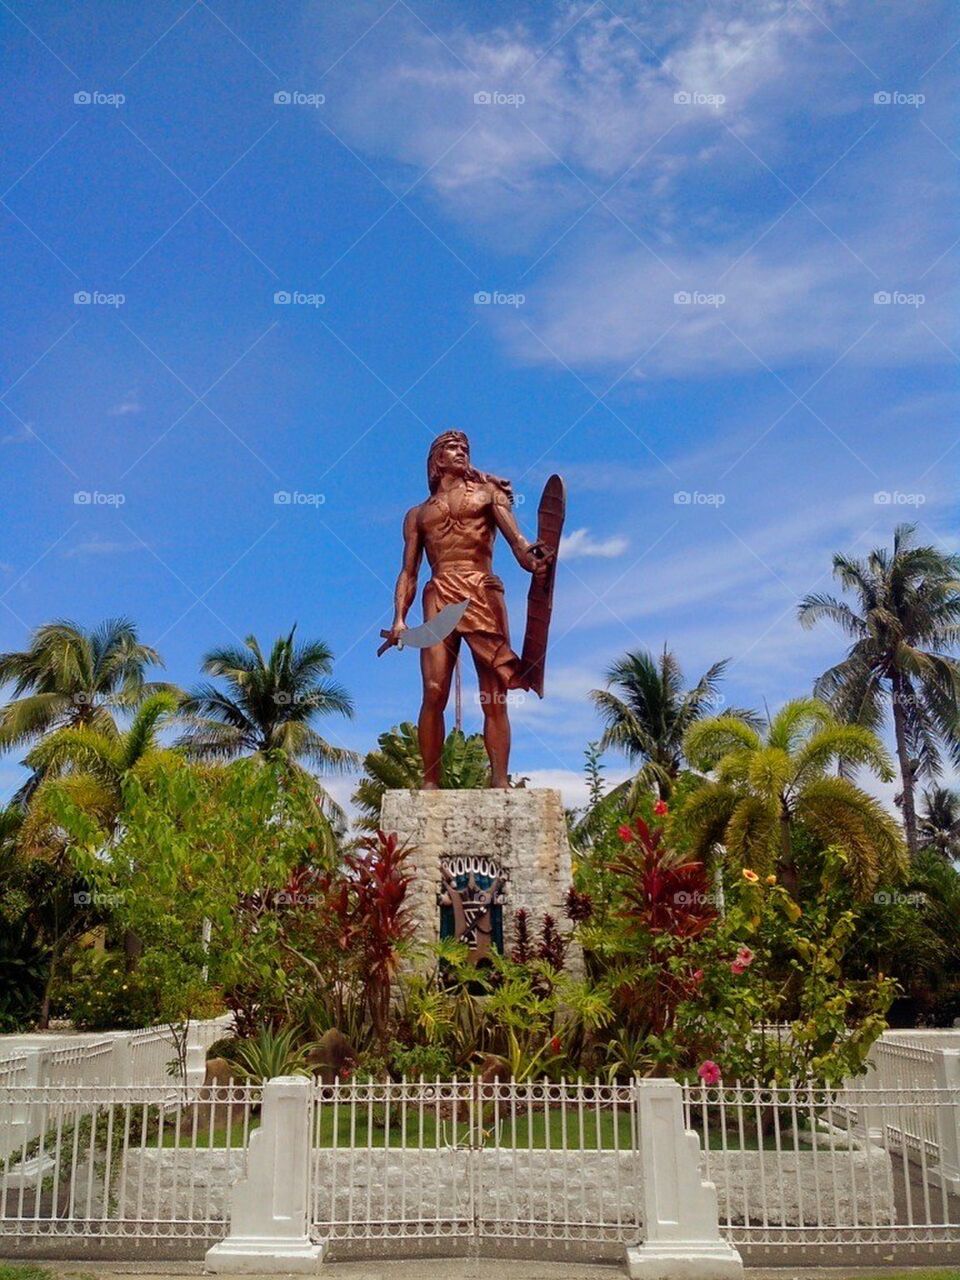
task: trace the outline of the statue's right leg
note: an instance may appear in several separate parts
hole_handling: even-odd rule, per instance
[[[461,640],[459,633],[454,633],[440,644],[421,650],[421,669],[423,684],[423,699],[418,726],[419,743],[424,766],[422,789],[439,789],[442,751],[445,737],[444,715]]]

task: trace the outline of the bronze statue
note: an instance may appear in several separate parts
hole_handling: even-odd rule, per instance
[[[490,762],[492,787],[508,788],[510,729],[507,711],[507,690],[526,689],[543,694],[543,665],[552,598],[556,553],[563,521],[563,487],[559,477],[551,477],[541,503],[538,540],[530,544],[522,535],[513,512],[513,496],[509,482],[478,471],[471,465],[468,438],[461,431],[447,431],[432,443],[426,464],[430,497],[407,513],[403,525],[404,557],[396,587],[394,620],[380,652],[393,645],[404,647],[405,633],[411,646],[420,647],[423,698],[418,727],[424,767],[423,789],[438,789],[444,735],[444,714],[462,638],[473,653],[484,719],[484,740]],[[503,584],[493,573],[493,549],[498,528],[521,566],[534,575],[528,600],[528,624],[522,657],[511,649]],[[424,626],[407,630],[406,617],[416,595],[419,571],[424,552],[433,574],[423,592]]]

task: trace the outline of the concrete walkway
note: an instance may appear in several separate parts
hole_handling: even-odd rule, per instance
[[[459,1259],[413,1259],[401,1261],[327,1263],[318,1275],[334,1280],[494,1280],[598,1280],[614,1280],[625,1273],[619,1266],[576,1264],[483,1258],[479,1260]],[[23,1263],[47,1267],[60,1280],[111,1280],[132,1275],[141,1280],[169,1280],[173,1277],[191,1277],[197,1280],[204,1275],[202,1263],[177,1262],[161,1263],[60,1261],[48,1262]],[[873,1266],[844,1268],[747,1268],[745,1280],[844,1280],[871,1277],[883,1280],[884,1268]],[[886,1269],[888,1274],[939,1277],[943,1280],[960,1280],[960,1268],[934,1268],[893,1266]],[[0,1266],[18,1264],[16,1259],[0,1258]],[[251,1276],[243,1280],[259,1280]],[[273,1276],[262,1280],[277,1280]]]

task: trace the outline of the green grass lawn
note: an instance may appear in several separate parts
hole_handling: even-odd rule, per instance
[[[335,1118],[333,1105],[322,1106],[314,1144],[320,1148],[345,1147],[418,1147],[433,1148],[468,1144],[471,1140],[470,1126],[461,1110],[454,1125],[453,1116],[438,1118],[434,1111],[424,1111],[422,1119],[415,1108],[408,1107],[404,1116],[400,1107],[390,1107],[389,1128],[385,1125],[385,1109],[378,1103],[371,1114],[363,1106],[357,1107],[352,1129],[349,1111],[340,1107]],[[577,1116],[567,1113],[566,1129],[560,1111],[551,1111],[548,1118],[542,1111],[518,1115],[515,1125],[502,1117],[499,1126],[499,1146],[541,1149],[566,1147],[587,1150],[629,1148],[632,1140],[630,1116],[626,1110],[617,1114],[616,1130],[612,1111],[601,1111],[599,1115],[585,1110],[581,1127]],[[162,1147],[166,1149],[191,1147],[193,1134],[188,1126],[182,1126],[178,1144],[174,1125],[166,1124],[162,1137]],[[197,1147],[223,1147],[227,1145],[226,1125],[197,1135]],[[492,1146],[496,1143],[493,1109],[487,1108],[481,1133],[474,1132],[472,1140]],[[244,1146],[242,1125],[233,1124],[230,1134],[230,1147]],[[250,1131],[259,1126],[259,1117],[251,1120]],[[148,1145],[155,1147],[159,1144],[155,1137]]]
[[[453,1145],[477,1144],[538,1150],[567,1148],[585,1150],[610,1150],[630,1148],[633,1137],[629,1110],[619,1110],[615,1121],[613,1111],[584,1109],[582,1125],[576,1112],[567,1110],[565,1129],[561,1110],[520,1112],[512,1123],[509,1114],[500,1116],[498,1140],[492,1104],[484,1107],[482,1133],[471,1133],[464,1109],[458,1110],[456,1126],[449,1110],[438,1118],[435,1110],[425,1109],[421,1117],[415,1107],[390,1106],[388,1129],[384,1104],[375,1104],[372,1111],[360,1104],[355,1111],[352,1131],[349,1108],[339,1107],[335,1117],[333,1104],[326,1103],[321,1106],[319,1127],[313,1143],[320,1148],[421,1146],[428,1149]],[[173,1120],[166,1119],[160,1145],[155,1135],[148,1143],[148,1147],[187,1148],[193,1146],[192,1125],[182,1122],[178,1141]],[[199,1130],[196,1141],[199,1148],[227,1146],[227,1126],[219,1125],[212,1132]],[[233,1149],[245,1146],[242,1123],[234,1122],[230,1128],[229,1144]],[[729,1129],[725,1148],[732,1153],[742,1148],[739,1130]],[[724,1143],[718,1128],[710,1128],[710,1151],[722,1151]],[[742,1150],[757,1151],[757,1135],[748,1131],[743,1135]],[[774,1134],[764,1136],[763,1150],[776,1150]],[[783,1134],[780,1148],[793,1151],[793,1138]],[[810,1149],[806,1135],[801,1135],[800,1150]],[[251,1131],[259,1127],[259,1116],[253,1116],[249,1126]],[[820,1137],[819,1147],[829,1149],[829,1138]],[[836,1138],[836,1150],[844,1150],[841,1138]]]
[[[54,1280],[53,1273],[47,1268],[32,1264],[10,1264],[0,1263],[0,1280]]]

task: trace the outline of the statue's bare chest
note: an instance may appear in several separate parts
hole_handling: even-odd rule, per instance
[[[483,490],[469,487],[450,490],[445,493],[433,495],[421,508],[420,523],[425,534],[438,533],[453,526],[468,526],[485,525],[489,519],[490,498]]]

